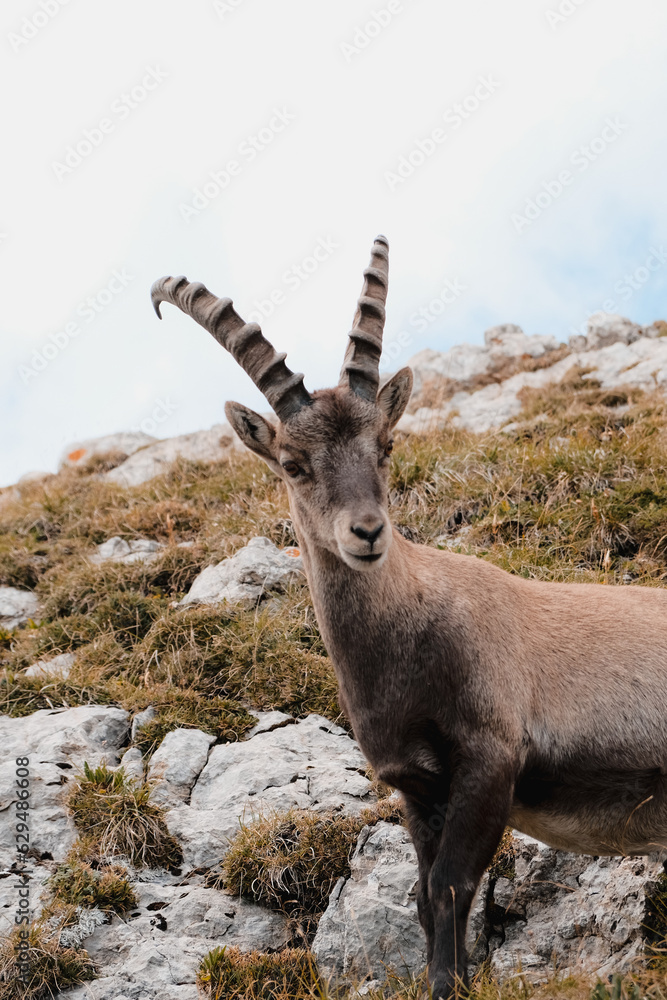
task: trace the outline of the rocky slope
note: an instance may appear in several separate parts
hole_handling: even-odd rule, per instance
[[[9,939],[18,902],[16,870],[26,870],[31,917],[65,945],[83,946],[97,966],[99,979],[61,994],[79,1000],[166,1000],[199,996],[195,978],[205,956],[218,945],[277,952],[296,943],[294,916],[212,882],[237,834],[263,815],[280,823],[294,812],[358,821],[349,867],[332,886],[322,914],[308,924],[307,941],[323,976],[356,986],[363,980],[383,984],[389,970],[417,975],[425,965],[424,942],[416,915],[414,850],[386,790],[377,787],[337,707],[331,673],[313,619],[284,500],[273,478],[238,449],[228,427],[223,426],[163,442],[125,433],[70,446],[57,476],[32,475],[0,495],[0,637],[4,660],[0,736],[0,934]],[[391,495],[398,523],[408,537],[477,554],[508,568],[544,578],[663,584],[667,576],[667,489],[662,489],[667,458],[667,419],[662,394],[667,384],[667,323],[643,329],[620,317],[596,315],[585,336],[566,345],[507,326],[486,331],[485,346],[421,353],[411,360],[416,385],[397,450]],[[519,966],[532,981],[547,979],[554,967],[606,977],[636,967],[667,886],[661,858],[590,859],[565,855],[515,833],[484,879],[471,919],[469,946],[474,969],[486,960],[500,981],[511,980]],[[87,836],[75,821],[71,795],[85,767],[107,769],[146,791],[181,856],[178,863],[146,868],[125,857],[97,857],[94,865],[123,864],[134,902],[124,913],[87,905],[56,919],[49,879]],[[28,758],[31,784],[30,853],[17,858],[16,761]],[[529,447],[535,466],[516,487],[516,464]]]

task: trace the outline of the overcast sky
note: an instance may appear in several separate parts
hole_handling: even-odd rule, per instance
[[[481,343],[485,328],[506,321],[565,340],[592,312],[605,308],[644,323],[667,316],[666,5],[658,0],[467,0],[378,0],[374,3],[259,0],[4,0],[0,17],[4,184],[0,209],[2,442],[0,486],[30,470],[54,468],[65,444],[141,425],[163,438],[220,423],[226,398],[268,408],[245,375],[203,329],[167,305],[160,324],[150,307],[149,285],[163,274],[184,274],[233,299],[242,316],[263,319],[263,330],[311,389],[335,383],[372,239],[380,231],[390,239],[391,276],[384,367],[394,369],[423,347],[443,349],[464,341]]]

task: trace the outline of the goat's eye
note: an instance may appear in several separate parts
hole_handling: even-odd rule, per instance
[[[386,446],[384,450],[384,455],[388,456],[392,453],[394,445],[393,441],[390,441]]]
[[[296,462],[290,461],[286,461],[282,466],[289,476],[294,477],[300,472],[300,468]]]

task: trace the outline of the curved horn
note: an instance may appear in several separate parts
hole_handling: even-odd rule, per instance
[[[234,358],[250,377],[263,394],[281,421],[285,421],[313,400],[303,384],[303,375],[293,373],[285,364],[285,354],[276,352],[272,346],[264,337],[258,324],[245,322],[234,310],[232,300],[228,298],[218,298],[208,291],[202,283],[190,283],[184,276],[160,278],[151,287],[151,298],[157,315],[161,319],[160,304],[165,300],[175,305],[207,330]]]
[[[388,240],[380,234],[375,239],[368,268],[364,272],[364,283],[357,307],[340,377],[339,385],[349,387],[354,393],[371,402],[375,402],[379,383],[379,363],[382,351],[382,340],[385,317],[385,307],[388,285]]]

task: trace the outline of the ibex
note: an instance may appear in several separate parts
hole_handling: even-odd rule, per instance
[[[465,930],[475,892],[508,824],[558,849],[593,855],[648,853],[667,845],[667,589],[538,582],[514,576],[483,560],[411,543],[391,526],[388,515],[388,476],[393,430],[412,392],[412,372],[404,367],[379,390],[379,372],[388,278],[388,244],[384,237],[376,237],[337,387],[310,393],[263,336],[258,325],[244,323],[230,302],[181,277],[159,279],[151,289],[154,306],[170,301],[208,330],[248,373],[278,417],[277,427],[242,404],[227,402],[226,416],[241,440],[285,482],[317,619],[338,679],[341,705],[358,741],[379,778],[400,790],[419,861],[418,912],[425,933],[433,997],[449,997],[466,978]]]

